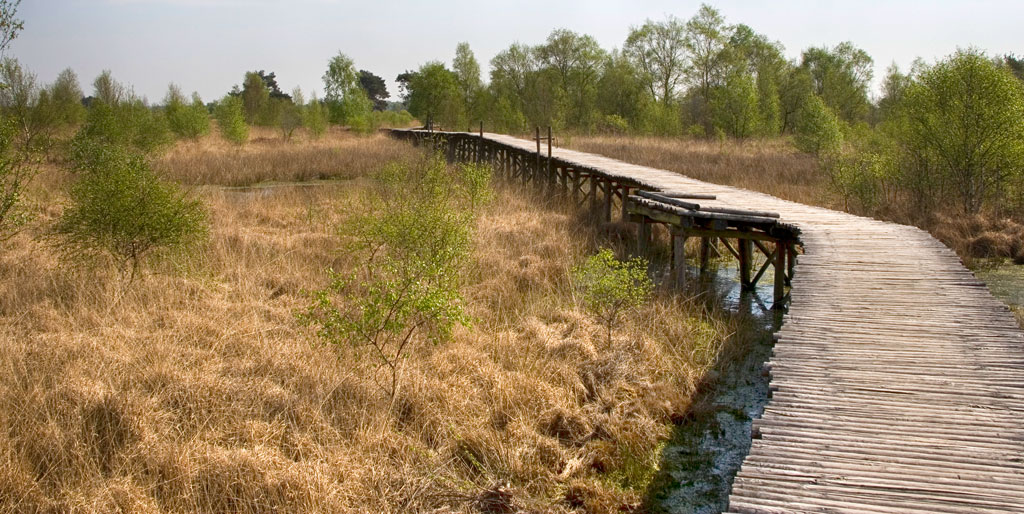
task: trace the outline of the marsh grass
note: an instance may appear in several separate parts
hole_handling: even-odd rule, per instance
[[[35,239],[59,213],[67,173],[49,167],[32,190],[39,214],[35,227],[8,242],[0,262],[0,438],[0,512],[136,512],[500,512],[515,508],[536,512],[618,512],[637,509],[673,422],[681,419],[730,330],[729,322],[684,298],[662,292],[626,320],[609,343],[572,294],[569,269],[601,246],[616,246],[621,230],[595,226],[579,213],[535,199],[511,186],[497,186],[495,201],[481,214],[463,287],[473,324],[455,331],[448,344],[422,347],[408,356],[404,387],[393,405],[373,384],[374,362],[320,344],[295,321],[295,312],[307,304],[306,291],[324,286],[327,267],[342,271],[352,264],[340,249],[337,228],[351,221],[366,181],[358,178],[396,155],[414,162],[423,156],[390,140],[336,136],[276,149],[276,143],[251,144],[238,154],[214,141],[180,145],[161,160],[165,174],[195,186],[211,215],[210,239],[203,251],[191,262],[163,262],[121,295],[110,272],[67,268],[49,248]],[[292,164],[303,154],[332,175],[357,179],[318,186],[231,190],[216,185],[303,179],[309,166]]]
[[[277,131],[262,127],[253,127],[249,143],[240,147],[232,144],[215,135],[211,135],[193,143],[180,143],[156,160],[156,168],[169,178],[188,185],[249,186],[266,182],[296,182],[303,181],[349,179],[379,171],[386,163],[394,161],[411,162],[420,152],[381,133],[359,135],[332,125],[323,138],[312,138],[304,131],[297,133],[291,141],[285,141]]]

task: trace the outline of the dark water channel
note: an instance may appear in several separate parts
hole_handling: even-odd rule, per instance
[[[727,508],[727,501],[733,478],[750,449],[752,420],[760,416],[768,399],[768,378],[762,371],[763,365],[770,357],[773,343],[772,334],[780,325],[782,313],[771,309],[773,292],[771,280],[765,280],[753,291],[741,291],[736,261],[716,261],[698,280],[696,293],[714,308],[723,309],[740,318],[739,328],[728,340],[715,366],[705,381],[686,420],[676,427],[673,436],[663,449],[659,471],[648,492],[647,504],[651,511],[673,513],[719,513]],[[696,270],[691,270],[691,277],[697,276]]]

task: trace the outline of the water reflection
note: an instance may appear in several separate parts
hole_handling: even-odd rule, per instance
[[[752,420],[760,416],[768,399],[768,376],[762,372],[763,364],[771,357],[772,334],[781,324],[782,310],[772,310],[773,286],[767,279],[753,289],[745,290],[741,287],[737,261],[713,261],[702,275],[697,268],[690,268],[690,292],[701,298],[713,309],[724,309],[737,319],[738,328],[720,353],[719,360],[705,380],[685,422],[679,425],[663,451],[660,470],[648,493],[648,501],[652,510],[676,513],[717,513],[726,510],[732,480],[750,449]]]

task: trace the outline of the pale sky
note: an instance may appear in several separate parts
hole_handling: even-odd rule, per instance
[[[18,12],[26,26],[6,54],[17,58],[45,84],[68,66],[76,72],[87,96],[92,90],[91,82],[104,69],[111,69],[115,78],[155,103],[162,100],[169,82],[176,82],[185,92],[198,91],[206,102],[221,97],[250,70],[274,71],[284,91],[300,85],[306,94],[323,91],[321,77],[330,58],[340,50],[350,56],[357,66],[382,76],[396,101],[395,76],[433,59],[451,63],[457,42],[468,41],[480,63],[486,81],[491,57],[515,41],[539,45],[555,27],[593,35],[606,50],[621,47],[631,27],[671,14],[685,20],[697,11],[700,1],[522,0],[493,4],[487,1],[197,0],[24,0]],[[709,3],[721,11],[729,24],[744,23],[784,45],[787,57],[795,59],[808,46],[834,45],[848,39],[874,57],[876,85],[891,61],[906,69],[918,55],[930,63],[962,47],[974,46],[993,54],[1024,53],[1024,1],[935,1],[899,0],[793,1],[723,0]]]

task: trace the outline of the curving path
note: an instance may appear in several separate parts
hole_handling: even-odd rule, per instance
[[[770,362],[772,396],[761,419],[755,421],[755,441],[733,483],[729,513],[852,512],[919,513],[952,512],[1024,512],[1024,335],[1009,310],[988,291],[949,249],[922,230],[787,201],[756,192],[698,181],[672,172],[635,165],[592,154],[554,148],[553,159],[657,190],[672,190],[714,194],[722,204],[740,208],[776,211],[800,229],[805,253],[798,258],[792,285],[791,303]],[[497,134],[483,134],[486,141],[534,152],[537,143]]]

